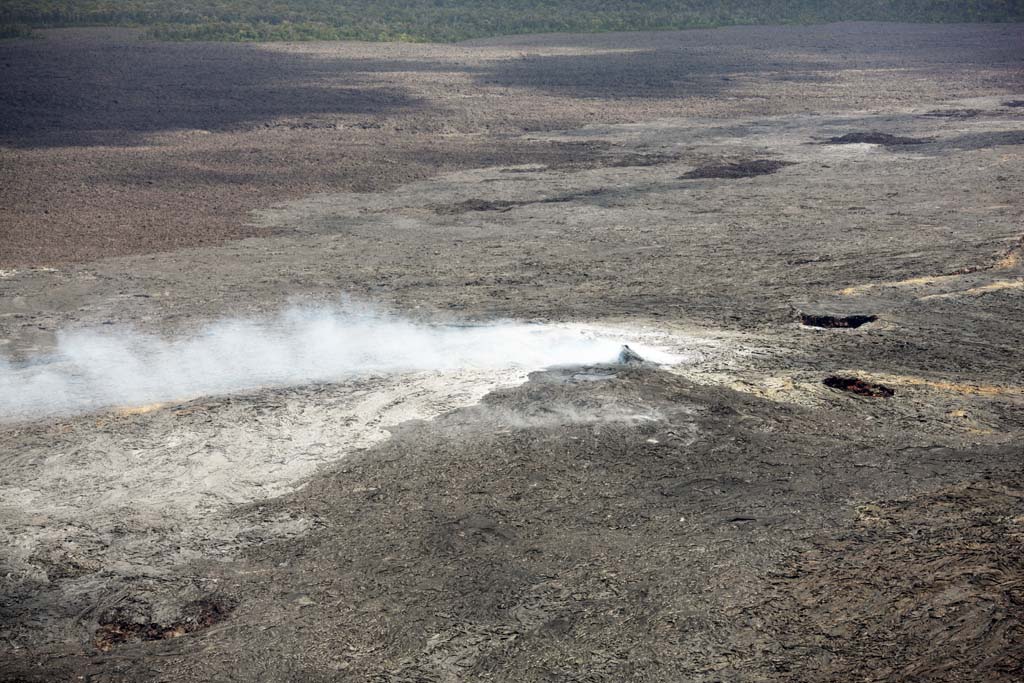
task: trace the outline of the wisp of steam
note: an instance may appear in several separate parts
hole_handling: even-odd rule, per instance
[[[59,333],[55,353],[17,364],[0,357],[0,421],[79,413],[114,406],[140,405],[257,388],[323,382],[364,375],[429,371],[522,369],[530,370],[559,365],[613,362],[622,341],[586,333],[579,328],[515,323],[502,323],[474,326],[439,326],[419,324],[388,315],[333,309],[294,308],[272,318],[248,320],[231,319],[211,324],[193,336],[169,340],[127,329],[76,330]]]

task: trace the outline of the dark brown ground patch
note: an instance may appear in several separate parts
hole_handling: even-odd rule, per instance
[[[829,376],[823,380],[823,384],[828,387],[862,396],[876,398],[888,398],[894,396],[895,391],[892,389],[883,385],[866,381],[855,377],[833,376]]]
[[[679,179],[737,179],[753,177],[775,173],[779,170],[794,163],[783,161],[762,159],[722,164],[702,166],[682,175]]]
[[[917,145],[930,142],[926,139],[901,136],[896,136],[891,134],[876,132],[855,132],[829,138],[825,144],[875,144],[887,146]]]
[[[183,608],[181,618],[168,624],[162,624],[151,621],[137,619],[125,613],[117,611],[101,620],[95,634],[94,645],[102,651],[108,651],[121,644],[138,640],[144,641],[163,640],[178,637],[207,628],[226,619],[235,606],[230,600],[220,597],[212,597],[190,603]]]
[[[847,534],[817,541],[812,549],[802,554],[789,576],[776,582],[784,623],[781,643],[795,665],[791,680],[954,681],[1010,682],[1024,679],[1024,483],[1020,480],[1003,485],[985,482],[952,487],[905,501],[891,501],[859,506],[857,520]]]

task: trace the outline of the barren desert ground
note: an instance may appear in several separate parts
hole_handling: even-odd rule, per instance
[[[238,44],[148,42],[128,29],[61,29],[0,45],[0,681],[342,681],[411,682],[1022,681],[1024,668],[1024,25],[851,24],[642,33],[526,36],[447,45],[346,43]],[[638,349],[648,362],[616,363],[620,343]],[[93,368],[79,396],[71,366]],[[317,344],[347,333],[345,350]]]

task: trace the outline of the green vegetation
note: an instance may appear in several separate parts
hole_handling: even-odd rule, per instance
[[[24,24],[12,23],[0,23],[0,39],[19,38],[32,37],[32,28]]]
[[[101,25],[145,26],[152,37],[175,40],[315,40],[332,39],[446,41],[521,33],[672,29],[739,24],[805,23],[858,20],[937,22],[1024,21],[1024,0],[761,0],[0,0],[0,22],[5,28],[19,24],[34,27]]]

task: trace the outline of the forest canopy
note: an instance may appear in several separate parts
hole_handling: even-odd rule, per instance
[[[1024,20],[1024,0],[760,0],[0,0],[0,36],[24,36],[31,28],[108,25],[146,27],[149,37],[174,40],[219,40],[238,41],[359,39],[449,42],[473,38],[527,33],[675,29],[742,24],[817,23],[856,20],[931,22],[995,22]]]

